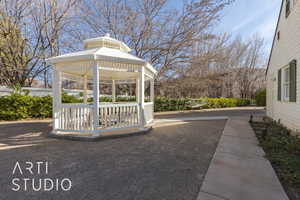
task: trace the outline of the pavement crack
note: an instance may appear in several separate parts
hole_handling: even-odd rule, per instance
[[[265,157],[264,157],[260,155],[255,154],[251,156],[237,154],[235,153],[223,151],[219,150],[218,153],[222,154],[226,154],[231,155],[235,157],[242,158],[252,159],[256,159],[265,160]]]
[[[206,193],[206,194],[220,198],[224,200],[231,200],[227,198],[219,195],[208,192],[201,190],[200,192]],[[199,200],[201,200],[200,198]]]

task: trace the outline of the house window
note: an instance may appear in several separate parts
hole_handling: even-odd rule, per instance
[[[287,67],[283,69],[282,80],[283,80],[282,84],[283,83],[282,87],[283,89],[283,98],[281,98],[285,101],[289,101],[290,93],[290,69],[291,68]]]
[[[288,17],[291,11],[291,1],[290,0],[286,0],[286,17]]]

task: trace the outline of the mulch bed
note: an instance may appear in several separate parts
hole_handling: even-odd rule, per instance
[[[260,144],[263,148],[266,153],[266,157],[269,159],[279,178],[287,194],[291,200],[300,200],[300,141],[299,137],[292,135],[291,132],[280,124],[276,122],[268,120],[262,121],[254,121],[250,123],[255,132]]]

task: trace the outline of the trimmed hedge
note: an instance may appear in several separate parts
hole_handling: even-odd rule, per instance
[[[227,98],[204,98],[194,99],[182,98],[177,99],[162,97],[157,97],[155,100],[155,112],[172,111],[184,110],[188,110],[192,109],[189,107],[191,100],[192,102],[201,103],[208,103],[205,105],[201,107],[205,109],[219,108],[236,107],[249,106],[251,102],[249,99],[245,99]]]
[[[16,120],[30,118],[48,118],[52,117],[52,97],[50,96],[39,97],[35,96],[23,95],[16,93],[12,93],[11,95],[5,96],[0,97],[0,120]],[[62,95],[62,103],[79,103],[83,101],[75,97],[68,95],[64,93]]]
[[[266,89],[261,89],[263,90],[259,90],[255,93],[255,97],[256,105],[261,106],[266,106]]]
[[[119,102],[133,102],[135,101],[135,97],[117,97],[116,101]],[[112,102],[112,98],[110,97],[103,97],[103,96],[99,98],[99,101],[102,102]],[[90,103],[93,102],[93,98],[88,98],[88,100],[86,100]]]
[[[37,97],[26,95],[22,95],[17,93],[13,93],[8,96],[4,96],[0,97],[0,120],[16,120],[30,118],[48,118],[52,117],[52,96]],[[206,109],[213,108],[237,107],[242,106],[246,106],[250,105],[250,100],[245,99],[223,98],[201,98],[194,100],[186,98],[176,99],[175,98],[157,97],[155,100],[155,112],[170,111],[186,110],[190,110],[189,106],[191,101],[195,101],[198,103],[206,102],[207,104],[202,107]],[[82,103],[82,100],[64,93],[62,95],[62,103]],[[126,102],[135,101],[135,98],[129,97],[118,97],[116,101],[122,102]],[[101,97],[99,102],[110,102],[113,100],[109,97]],[[89,98],[88,102],[92,102],[92,98]]]
[[[155,99],[155,104],[154,108],[155,112],[169,111],[184,110],[188,110],[188,101],[189,103],[190,99],[183,99],[185,98],[175,99],[163,97],[158,97],[156,98]]]
[[[8,96],[4,96],[0,98],[0,119],[3,120],[13,120],[29,118],[30,117],[31,109],[33,105],[32,97],[24,95],[17,94],[13,94]]]

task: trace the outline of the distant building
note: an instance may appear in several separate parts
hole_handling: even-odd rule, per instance
[[[44,84],[43,81],[37,80],[33,80],[31,86],[33,88],[44,88]]]

